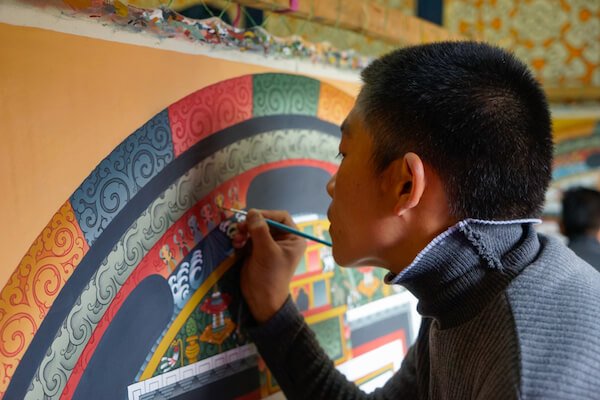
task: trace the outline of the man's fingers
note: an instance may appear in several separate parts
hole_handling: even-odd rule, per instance
[[[263,216],[259,211],[252,209],[248,213],[246,219],[246,228],[255,246],[255,248],[259,248],[263,246],[271,247],[276,245],[276,244],[272,236],[271,237],[270,229]]]
[[[264,218],[267,218],[294,228],[298,229],[297,225],[294,222],[289,212],[280,210],[255,210],[262,214]]]
[[[269,248],[273,249],[279,246],[285,242],[294,241],[302,241],[302,238],[279,228],[268,224],[266,218],[296,229],[298,228],[287,211],[265,210],[250,209],[246,217],[245,221],[238,223],[238,231],[233,240],[234,247],[238,248],[244,245],[245,241],[250,237],[255,244],[255,248]]]

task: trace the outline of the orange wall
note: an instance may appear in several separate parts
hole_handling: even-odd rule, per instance
[[[204,86],[235,76],[269,71],[275,69],[205,57],[87,38],[45,30],[0,24],[0,41],[4,45],[0,56],[0,189],[0,252],[3,262],[0,268],[0,289],[4,285],[31,244],[53,215],[97,164],[119,143],[152,116],[180,98]],[[352,95],[359,89],[356,84],[327,80]]]

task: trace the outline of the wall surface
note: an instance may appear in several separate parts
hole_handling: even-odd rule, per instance
[[[129,33],[127,43],[114,40],[116,29],[91,22],[44,14],[42,7],[29,24],[45,20],[44,28],[54,20],[69,33],[0,23],[0,40],[6,44],[0,57],[0,112],[1,120],[0,187],[5,188],[0,210],[4,228],[0,236],[0,251],[4,256],[0,279],[3,288],[0,298],[0,398],[40,398],[42,394],[64,398],[118,398],[107,393],[88,396],[88,389],[97,391],[98,370],[108,374],[105,389],[123,392],[129,384],[166,372],[178,376],[189,372],[182,367],[217,369],[219,353],[231,350],[237,358],[257,360],[239,332],[218,338],[205,329],[211,324],[201,306],[223,291],[223,299],[229,304],[237,293],[232,278],[223,278],[216,287],[211,287],[232,265],[216,257],[229,254],[222,232],[200,224],[200,201],[167,233],[162,237],[148,232],[171,218],[171,201],[184,202],[194,196],[216,202],[217,193],[204,193],[211,182],[233,174],[228,170],[204,174],[190,169],[191,185],[185,176],[166,191],[149,194],[145,174],[155,175],[162,168],[175,168],[166,173],[173,179],[186,172],[183,164],[238,137],[226,132],[195,153],[186,149],[201,135],[216,133],[226,126],[271,113],[311,113],[318,126],[328,125],[327,153],[332,160],[336,156],[339,124],[352,105],[358,84],[315,76],[318,80],[290,74],[289,62],[284,75],[261,73],[282,71],[282,64],[265,59],[259,66],[237,49],[228,50],[226,59],[165,49],[168,39]],[[129,195],[145,187],[142,201],[157,201],[157,215],[142,212],[140,218],[151,218],[151,229],[136,220],[128,228],[130,233],[106,234],[110,243],[101,250],[111,255],[92,258],[93,246],[101,231],[83,237],[86,223],[108,225],[108,214],[119,213]],[[254,175],[276,167],[323,166],[312,158],[322,155],[323,149],[304,139],[300,145],[268,152],[280,158],[296,155],[297,160],[255,169]],[[184,261],[196,254],[203,254],[203,271],[215,270],[194,293],[173,303],[173,297],[183,285]],[[315,296],[308,282],[301,286],[320,308],[329,300],[326,289],[331,273],[324,278],[310,270],[318,292]],[[314,321],[343,335],[342,316],[347,307],[335,302],[337,313]],[[260,149],[284,134],[263,124],[266,134],[255,139]],[[99,213],[90,220],[69,205],[77,198],[84,209],[100,207],[107,215]],[[227,193],[244,198],[243,178],[239,178]],[[257,385],[256,376],[245,378],[246,368],[233,379]],[[116,367],[104,368],[118,354],[128,354]],[[130,269],[110,260],[117,254],[129,265],[136,258]],[[162,359],[176,359],[183,350],[179,364],[163,364]],[[305,264],[314,270],[320,266],[318,257]],[[226,327],[241,326],[233,313]],[[56,373],[64,377],[59,383],[44,378]],[[0,21],[11,15],[0,4]],[[313,190],[324,194],[325,179]],[[86,335],[70,343],[85,325]],[[132,321],[135,317],[145,326],[141,332]],[[185,123],[195,132],[173,128]],[[239,128],[237,136],[256,134]],[[73,28],[90,26],[93,30],[82,29],[73,35]],[[225,149],[235,155],[237,143]],[[251,164],[267,160],[252,156]],[[336,164],[329,162],[327,172],[331,174]],[[349,357],[346,347],[338,360]],[[201,227],[192,237],[188,229]],[[274,382],[266,394],[277,391]],[[383,295],[382,288],[368,296]],[[186,344],[172,346],[174,339]],[[287,86],[283,91],[270,84]],[[142,263],[141,254],[151,253]],[[227,276],[236,277],[234,267]],[[183,186],[191,193],[179,193]],[[137,356],[128,353],[135,347]]]
[[[0,286],[4,285],[31,244],[60,206],[98,163],[127,136],[158,112],[179,99],[202,87],[236,76],[276,70],[260,66],[233,62],[204,56],[186,54],[94,39],[39,29],[0,24],[0,40],[4,43],[0,58],[0,112],[2,144],[0,148],[0,185],[4,194],[0,199],[0,217],[4,228],[0,234],[0,252],[3,256],[3,264],[0,270]],[[334,85],[349,93],[356,93],[357,84],[328,80]]]

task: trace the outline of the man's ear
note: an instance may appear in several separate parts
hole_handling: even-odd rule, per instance
[[[410,152],[404,155],[403,158],[395,160],[390,167],[389,174],[390,184],[390,193],[393,197],[394,205],[394,213],[398,216],[418,205],[423,195],[425,187],[425,175],[423,162],[417,154]]]

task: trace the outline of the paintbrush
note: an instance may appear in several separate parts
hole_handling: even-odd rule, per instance
[[[273,227],[286,232],[294,234],[319,243],[323,244],[327,246],[332,247],[331,243],[324,240],[316,237],[295,229],[283,224],[273,220],[265,218],[265,220],[269,226]],[[237,209],[233,208],[228,208],[221,206],[218,207],[222,209],[234,213],[238,213],[244,215],[248,215],[247,211]]]

